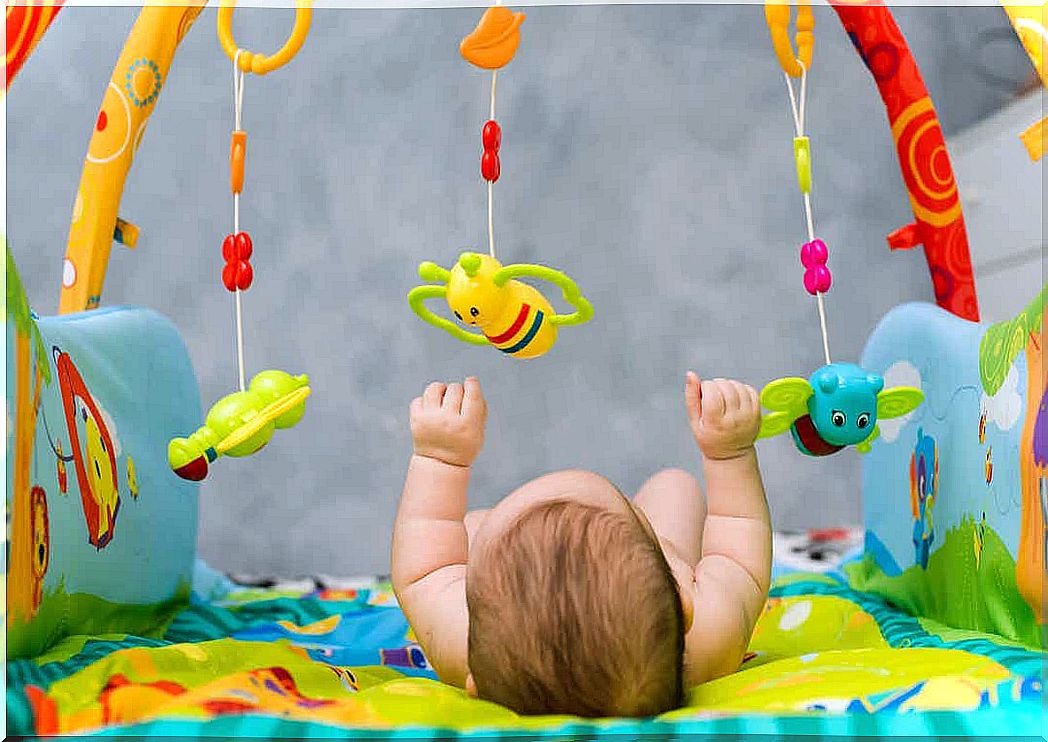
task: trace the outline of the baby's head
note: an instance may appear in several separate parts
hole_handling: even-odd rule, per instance
[[[528,483],[501,503],[484,520],[472,546],[467,583],[469,618],[468,664],[476,695],[524,714],[570,714],[590,717],[654,715],[677,707],[682,703],[685,620],[678,584],[648,522],[605,478],[585,472],[559,472]]]

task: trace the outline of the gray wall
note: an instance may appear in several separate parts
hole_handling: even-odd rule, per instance
[[[485,245],[485,191],[478,176],[479,128],[486,117],[488,76],[462,62],[456,47],[478,10],[317,11],[308,44],[288,69],[247,82],[244,118],[250,141],[243,224],[256,240],[256,282],[245,298],[249,372],[272,367],[310,373],[315,390],[306,419],[252,460],[221,460],[202,490],[201,553],[219,567],[241,571],[354,573],[386,570],[391,526],[410,446],[406,404],[429,381],[479,374],[492,406],[486,448],[476,467],[471,503],[487,506],[525,479],[558,467],[592,467],[632,490],[659,466],[699,467],[680,402],[685,369],[762,384],[776,376],[808,372],[822,362],[815,306],[802,289],[797,249],[804,237],[803,214],[793,179],[787,97],[758,6],[610,6],[531,9],[518,56],[499,81],[503,176],[497,186],[496,221],[501,257],[510,262],[546,261],[577,277],[598,312],[590,325],[565,330],[553,354],[527,363],[457,342],[414,318],[404,301],[421,259],[449,263],[464,247]],[[230,297],[218,282],[220,241],[231,225],[226,163],[231,116],[231,67],[216,43],[214,9],[207,9],[182,45],[126,186],[121,214],[143,228],[137,252],[114,248],[104,301],[149,305],[171,316],[183,332],[197,369],[205,405],[235,387]],[[865,338],[885,311],[899,302],[932,297],[921,251],[889,254],[883,235],[911,219],[882,107],[873,85],[831,12],[820,9],[809,113],[815,156],[817,228],[830,246],[836,289],[827,299],[832,347],[838,359],[858,359]],[[56,308],[61,262],[76,182],[101,95],[135,13],[133,9],[66,8],[14,85],[8,103],[8,232],[31,298],[41,313]],[[1005,104],[1030,70],[1014,40],[977,44],[1008,27],[999,8],[897,10],[950,134]],[[859,459],[852,451],[827,460],[805,460],[786,439],[764,442],[761,452],[774,521],[780,528],[860,522]],[[291,13],[237,10],[237,36],[255,48],[272,48],[286,35]],[[995,82],[979,74],[980,59],[1004,78]]]

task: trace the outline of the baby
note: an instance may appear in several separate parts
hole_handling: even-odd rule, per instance
[[[684,689],[736,671],[770,589],[771,527],[754,445],[760,422],[758,395],[751,387],[729,380],[701,381],[689,372],[684,394],[691,430],[702,454],[708,498],[691,475],[676,469],[657,473],[630,500],[606,478],[586,471],[558,471],[525,483],[488,511],[466,512],[470,468],[483,444],[487,407],[477,379],[468,377],[463,384],[433,383],[409,406],[414,448],[394,528],[392,552],[392,584],[418,641],[441,680],[523,714],[570,714],[589,717],[654,715],[682,705]]]

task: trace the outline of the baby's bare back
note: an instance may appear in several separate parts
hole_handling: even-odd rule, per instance
[[[392,575],[397,597],[440,679],[527,713],[605,713],[610,709],[634,715],[674,694],[674,687],[698,684],[737,670],[767,595],[771,562],[771,529],[754,444],[760,417],[755,390],[733,381],[701,381],[689,373],[685,396],[689,422],[701,450],[708,500],[690,474],[675,469],[653,476],[631,502],[606,479],[590,472],[560,471],[527,483],[490,510],[466,514],[466,495],[471,465],[482,442],[486,406],[475,379],[462,386],[433,384],[412,405],[412,431],[415,447],[395,525]],[[648,693],[622,679],[658,666],[662,691]],[[545,698],[543,709],[530,710],[528,698]]]

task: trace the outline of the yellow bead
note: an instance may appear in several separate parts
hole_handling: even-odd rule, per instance
[[[798,183],[801,192],[806,194],[810,192],[811,186],[811,161],[810,142],[807,136],[794,138],[794,152]]]

